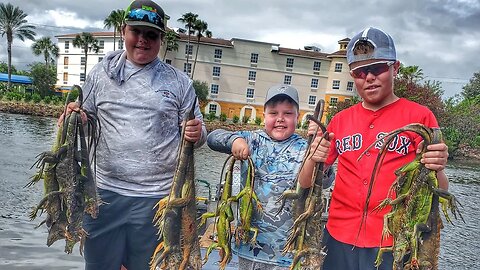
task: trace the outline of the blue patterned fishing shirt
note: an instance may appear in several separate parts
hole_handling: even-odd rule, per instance
[[[287,139],[282,141],[276,141],[270,138],[263,130],[253,131],[230,132],[223,130],[215,130],[207,136],[207,143],[213,150],[231,154],[231,147],[234,140],[240,137],[245,139],[249,146],[250,154],[255,166],[255,191],[263,207],[263,214],[255,210],[251,226],[259,228],[258,247],[253,247],[247,243],[234,248],[239,257],[259,262],[283,266],[290,266],[292,257],[290,253],[282,256],[281,252],[284,246],[293,222],[291,201],[287,201],[282,211],[277,215],[280,205],[277,201],[285,190],[292,188],[296,177],[299,171],[307,146],[307,141],[295,133]],[[246,162],[242,162],[242,182],[246,179],[247,166]]]

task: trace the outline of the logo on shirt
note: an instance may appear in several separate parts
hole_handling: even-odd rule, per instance
[[[158,89],[160,90],[155,90],[156,93],[160,93],[163,97],[168,98],[174,98],[175,96],[172,92],[166,89]]]
[[[362,134],[355,134],[347,136],[340,139],[336,139],[335,143],[337,151],[340,155],[346,152],[350,152],[357,151],[362,149],[363,143],[363,139]],[[401,155],[407,155],[409,152],[409,147],[412,143],[409,137],[404,136],[400,135],[396,135],[386,149],[390,152],[395,152]],[[374,149],[380,149],[386,141],[383,139],[375,144]],[[377,134],[376,139],[380,139],[384,137],[387,133],[381,132]]]

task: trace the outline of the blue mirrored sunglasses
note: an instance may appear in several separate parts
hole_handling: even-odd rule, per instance
[[[142,9],[133,9],[128,12],[125,18],[128,20],[137,21],[142,21],[149,22],[163,28],[163,24],[162,19],[156,12]]]
[[[396,62],[394,61],[382,61],[360,66],[355,68],[350,71],[352,77],[357,78],[365,79],[369,73],[374,74],[372,75],[377,76],[389,70],[390,66],[391,66]]]

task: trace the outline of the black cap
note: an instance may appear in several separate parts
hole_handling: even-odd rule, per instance
[[[138,25],[147,26],[155,28],[165,32],[165,28],[164,21],[165,14],[163,10],[159,5],[152,1],[148,0],[134,0],[127,8],[125,12],[125,24],[134,26]]]

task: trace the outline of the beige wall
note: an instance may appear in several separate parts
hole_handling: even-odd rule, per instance
[[[233,47],[216,46],[211,44],[201,44],[194,74],[194,79],[207,82],[208,85],[215,84],[219,86],[218,94],[209,96],[210,101],[217,105],[221,111],[217,111],[217,116],[224,112],[228,118],[232,117],[232,111],[235,111],[235,115],[240,116],[243,107],[251,106],[259,112],[255,115],[262,117],[264,99],[267,89],[273,85],[283,83],[285,75],[292,75],[292,85],[299,90],[300,111],[305,112],[312,112],[315,106],[308,104],[309,96],[316,96],[316,101],[324,99],[328,102],[327,92],[330,96],[346,97],[352,96],[355,92],[346,92],[346,87],[349,76],[345,57],[332,59],[326,58],[312,58],[299,56],[279,54],[278,52],[272,52],[272,46],[278,46],[278,44],[260,42],[237,39],[232,39]],[[179,41],[179,50],[173,53],[169,52],[167,58],[171,59],[173,65],[182,70],[185,62],[185,49],[186,41]],[[256,65],[251,65],[250,60],[251,53],[258,53],[259,59]],[[321,61],[321,68],[318,74],[314,74],[313,67],[314,61]],[[286,68],[286,58],[294,58],[294,66],[291,70]],[[343,72],[334,72],[335,62],[343,62]],[[332,90],[332,80],[341,80],[340,90]],[[215,48],[222,49],[222,58],[215,60],[214,55]],[[212,76],[214,66],[221,67],[221,75],[217,77]],[[247,88],[254,88],[254,99],[246,98]],[[256,81],[248,80],[249,71],[256,71]],[[312,77],[318,79],[318,88],[311,88]],[[193,43],[193,55],[189,62],[193,64],[197,44]],[[208,113],[209,104],[202,110]]]

